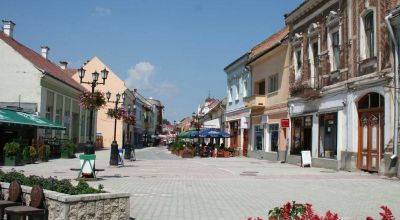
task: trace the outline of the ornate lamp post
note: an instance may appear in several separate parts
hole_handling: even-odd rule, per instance
[[[94,90],[97,85],[105,85],[105,80],[107,79],[109,71],[105,68],[101,71],[101,77],[103,81],[102,82],[98,82],[99,77],[99,73],[96,71],[92,73],[92,82],[87,81],[83,81],[83,79],[85,75],[86,70],[81,67],[82,68],[78,69],[78,74],[80,79],[80,83],[83,84],[87,84],[91,85],[91,91],[93,95],[94,91]],[[85,154],[95,154],[95,147],[93,143],[94,136],[93,131],[93,120],[94,108],[93,105],[90,109],[89,139],[86,144],[85,149]]]
[[[200,118],[198,113],[193,112],[192,115],[193,122],[197,132],[197,137],[198,143],[197,150],[197,154],[200,155],[200,139],[199,135],[200,129]]]
[[[126,143],[124,144],[125,150],[124,159],[130,159],[131,157],[131,153],[132,149],[134,151],[135,146],[131,144],[130,126],[133,124],[127,123],[127,134]],[[128,115],[131,115],[131,107],[129,104],[128,109]],[[136,109],[136,105],[133,105],[134,113],[135,115]]]
[[[118,145],[116,139],[116,131],[117,119],[118,118],[114,117],[114,139],[111,145],[110,164],[110,165],[114,165],[117,166],[118,164]],[[125,93],[119,94],[118,92],[115,97],[115,101],[110,101],[111,96],[111,92],[108,91],[106,94],[107,100],[110,103],[115,103],[115,107],[114,110],[116,114],[118,110],[118,104],[123,104],[125,100]],[[122,96],[122,102],[121,100],[120,102],[121,97]]]

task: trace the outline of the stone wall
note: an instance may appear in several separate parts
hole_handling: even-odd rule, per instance
[[[130,194],[126,193],[107,193],[93,194],[73,195],[69,195],[48,190],[44,190],[45,198],[45,205],[48,211],[48,220],[87,220],[91,219],[102,220],[128,220],[130,217],[130,209],[129,200]],[[23,203],[29,205],[30,199],[31,187],[21,186],[23,193]],[[9,183],[5,183],[1,182],[2,194],[5,200],[8,198],[8,191]]]

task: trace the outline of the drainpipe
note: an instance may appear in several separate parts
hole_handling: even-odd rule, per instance
[[[399,66],[398,46],[390,21],[391,18],[393,18],[393,14],[397,13],[400,11],[400,7],[385,17],[386,26],[387,26],[390,36],[394,46],[394,72],[395,88],[394,101],[395,99],[394,126],[394,139],[393,143],[394,151],[394,156],[393,154],[392,159],[396,159],[398,152],[398,120],[399,112],[398,105],[399,107],[398,98],[399,78],[398,80],[399,71],[398,64]]]

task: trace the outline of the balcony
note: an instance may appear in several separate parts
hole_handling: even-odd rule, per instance
[[[266,99],[265,95],[252,95],[254,96],[246,97],[244,98],[245,106],[245,107],[253,109],[262,108],[266,107],[265,106]]]

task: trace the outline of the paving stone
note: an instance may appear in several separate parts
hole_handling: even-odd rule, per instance
[[[395,217],[400,218],[400,210],[398,206],[400,202],[400,181],[360,172],[351,173],[342,171],[336,172],[318,168],[302,168],[297,166],[248,158],[203,158],[183,159],[171,154],[163,147],[155,147],[136,150],[137,162],[125,161],[126,168],[109,167],[108,162],[110,154],[109,150],[97,151],[96,167],[106,169],[97,175],[103,180],[88,183],[95,186],[102,183],[107,191],[132,194],[129,204],[131,217],[139,220],[154,219],[169,219],[173,220],[194,219],[204,220],[213,219],[245,219],[258,216],[266,218],[267,210],[280,205],[288,201],[309,202],[313,204],[316,211],[321,214],[329,209],[340,214],[341,219],[364,219],[369,216],[379,219],[379,205],[387,205],[392,208]],[[46,163],[34,164],[15,168],[23,171],[28,175],[55,176],[72,179],[76,178],[76,173],[68,169],[79,166],[79,159],[57,159]],[[104,200],[104,203],[95,203],[95,209],[106,209],[108,213],[104,216],[96,216],[96,219],[118,219],[112,214],[116,207],[117,201]],[[76,214],[72,215],[71,219],[78,217],[78,207],[75,208]],[[127,209],[119,200],[119,209]],[[11,168],[3,167],[4,172]],[[242,174],[257,174],[255,175],[240,175]]]

